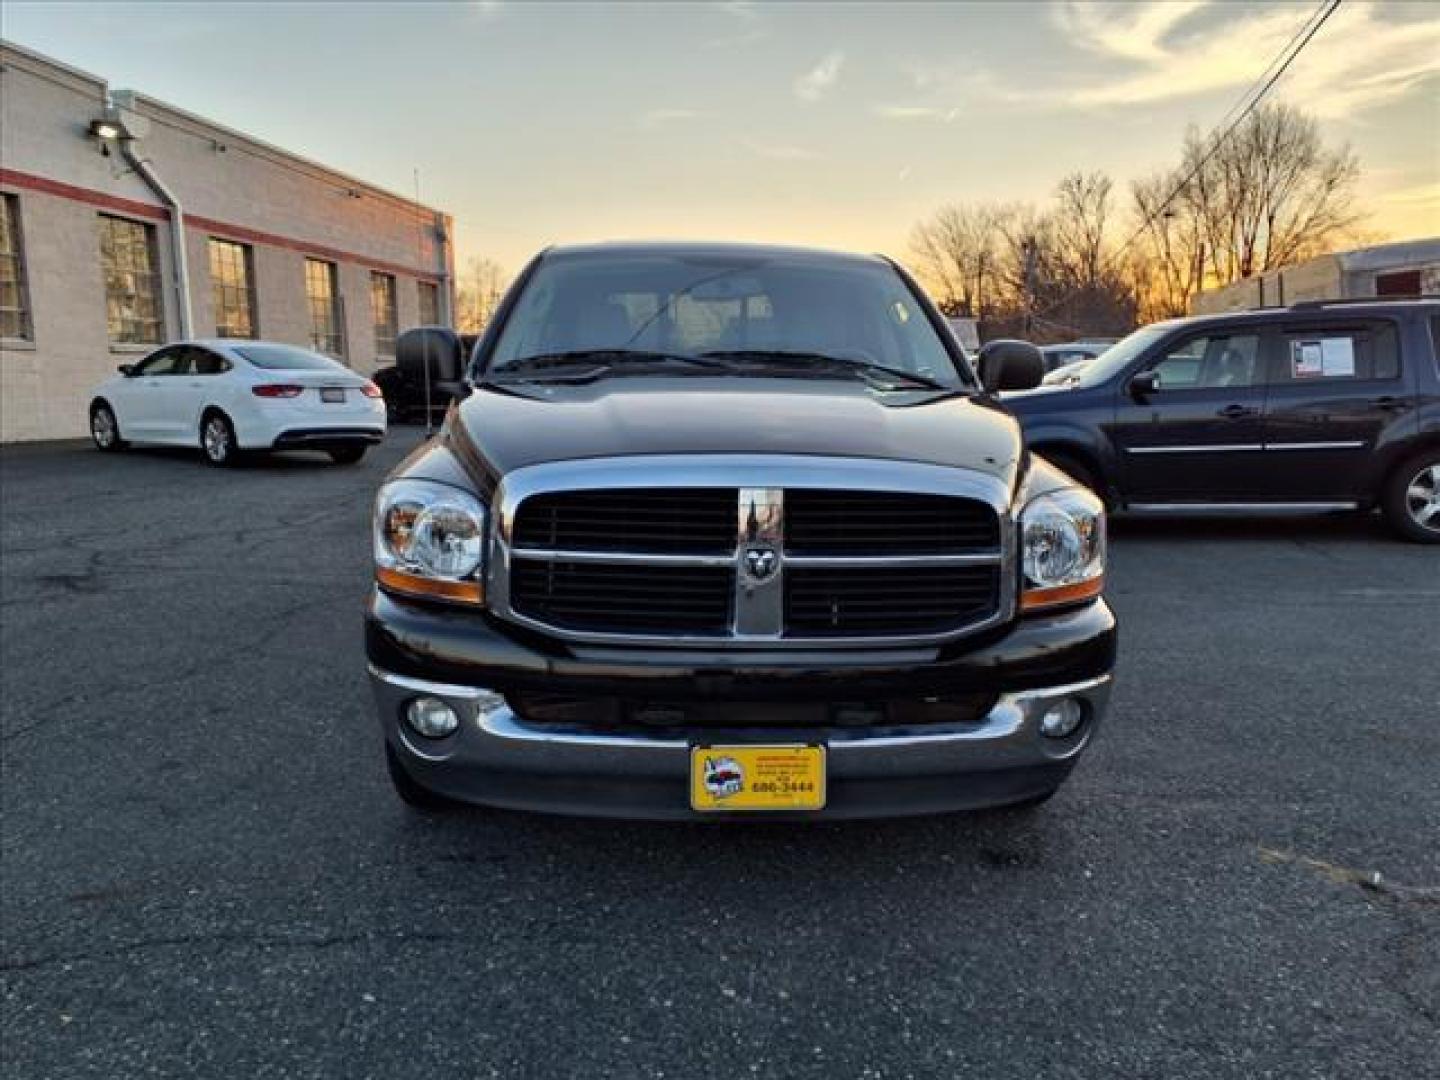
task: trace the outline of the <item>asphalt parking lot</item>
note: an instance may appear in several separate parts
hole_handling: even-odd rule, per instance
[[[363,668],[360,611],[368,580],[368,508],[373,487],[418,435],[404,428],[356,469],[298,457],[219,473],[187,453],[147,451],[107,457],[74,445],[0,452],[3,713],[2,1052],[7,1077],[1010,1077],[1413,1077],[1433,1068],[1440,1018],[1440,551],[1392,542],[1377,521],[1350,518],[1234,523],[1121,520],[1114,526],[1112,600],[1122,619],[1122,660],[1109,728],[1066,788],[1040,811],[811,827],[619,824],[479,811],[438,818],[408,812],[389,791]]]

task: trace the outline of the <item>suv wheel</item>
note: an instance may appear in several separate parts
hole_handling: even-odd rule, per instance
[[[1382,501],[1383,510],[1388,521],[1401,535],[1418,542],[1440,544],[1440,449],[1430,449],[1406,461],[1390,476]]]

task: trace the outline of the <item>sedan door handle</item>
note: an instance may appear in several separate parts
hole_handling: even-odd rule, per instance
[[[1219,411],[1218,415],[1228,419],[1238,419],[1257,414],[1258,410],[1236,403],[1227,406]]]
[[[1373,400],[1370,404],[1384,411],[1391,412],[1402,412],[1409,408],[1409,403],[1404,398],[1391,395],[1385,395]]]

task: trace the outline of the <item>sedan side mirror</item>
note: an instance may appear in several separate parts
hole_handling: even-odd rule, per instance
[[[1043,354],[1036,346],[1026,341],[1014,339],[998,339],[986,343],[979,351],[979,371],[983,386],[990,392],[1009,390],[1028,390],[1040,385],[1045,373]]]
[[[134,364],[125,363],[117,366],[117,371],[127,378],[135,375],[136,369]]]
[[[1161,388],[1161,377],[1159,371],[1149,370],[1136,375],[1130,380],[1129,389],[1132,396],[1138,399],[1143,399],[1158,392]]]

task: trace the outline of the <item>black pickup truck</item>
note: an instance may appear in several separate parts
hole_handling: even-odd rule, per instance
[[[1104,599],[1105,519],[1100,499],[1027,451],[1017,423],[979,381],[933,305],[899,267],[881,258],[759,246],[645,244],[549,249],[526,268],[473,354],[466,397],[450,410],[441,433],[400,464],[377,494],[366,647],[392,781],[405,801],[430,809],[457,801],[582,814],[663,818],[860,817],[1042,802],[1058,788],[1094,737],[1109,695],[1116,627]],[[1043,372],[1037,350],[1022,343],[991,343],[982,359],[994,387],[1035,385]]]
[[[1440,299],[1317,302],[1168,321],[1141,328],[1088,364],[1066,385],[1007,394],[1004,403],[1020,417],[1031,448],[1102,494],[1113,507],[1149,512],[1214,513],[1306,512],[1380,509],[1396,532],[1417,542],[1440,542]]]

